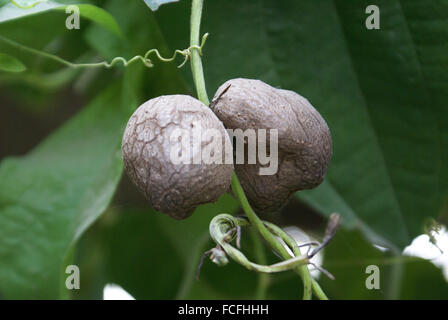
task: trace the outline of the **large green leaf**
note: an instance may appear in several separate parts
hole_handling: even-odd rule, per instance
[[[202,31],[211,33],[204,50],[204,67],[210,96],[226,80],[237,77],[259,78],[275,86],[293,90],[308,98],[329,123],[334,143],[334,153],[325,184],[312,191],[301,192],[300,197],[325,214],[338,210],[345,218],[347,225],[359,225],[378,241],[401,248],[410,243],[412,238],[423,232],[423,222],[430,217],[439,217],[447,200],[448,162],[447,115],[448,81],[445,70],[448,66],[448,4],[444,1],[414,0],[410,1],[386,0],[377,1],[381,14],[381,30],[367,30],[365,25],[367,1],[328,1],[262,0],[242,1],[206,1]],[[186,10],[188,4],[183,3],[178,6],[159,9],[161,25],[170,26],[163,30],[174,45],[189,32],[168,24],[169,19],[183,22],[181,12]]]
[[[98,97],[78,115],[54,133],[25,157],[4,159],[0,166],[0,264],[0,291],[6,298],[54,298],[59,296],[60,276],[65,269],[64,263],[69,250],[83,232],[106,208],[113,194],[122,172],[122,163],[120,149],[120,138],[123,127],[127,120],[131,106],[135,102],[129,99],[131,93],[126,87],[123,89],[126,106],[122,106],[120,97],[122,91],[118,85],[113,85]]]

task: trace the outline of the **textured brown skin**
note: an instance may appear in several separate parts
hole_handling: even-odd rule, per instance
[[[233,172],[233,165],[217,164],[174,164],[170,159],[170,136],[174,129],[181,128],[192,131],[193,121],[200,121],[202,129],[213,128],[219,129],[225,139],[230,140],[223,125],[210,109],[198,100],[186,95],[171,95],[154,98],[141,105],[130,118],[125,130],[122,143],[122,151],[125,170],[131,179],[152,205],[155,209],[167,214],[176,219],[184,219],[190,216],[198,205],[215,201],[228,190]],[[206,142],[201,142],[203,147]]]
[[[278,129],[278,153],[279,159],[277,175],[259,175],[260,164],[235,164],[235,170],[251,205],[259,212],[275,212],[285,205],[292,194],[300,190],[311,189],[317,186],[322,182],[327,170],[332,153],[332,143],[329,129],[324,119],[305,98],[292,91],[277,89],[259,80],[254,80],[238,78],[227,81],[216,92],[211,108],[228,129]]]

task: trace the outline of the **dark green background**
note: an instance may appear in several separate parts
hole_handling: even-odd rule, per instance
[[[429,262],[398,254],[434,219],[443,223],[447,221],[448,185],[448,2],[443,0],[375,0],[381,11],[381,30],[367,30],[365,9],[372,1],[354,0],[205,0],[202,30],[211,34],[204,48],[203,62],[209,97],[226,80],[237,77],[258,78],[276,87],[294,90],[309,99],[327,121],[333,137],[334,154],[325,182],[315,190],[302,192],[278,215],[263,217],[283,225],[297,225],[319,238],[325,227],[324,217],[338,211],[344,218],[343,228],[325,252],[324,266],[336,276],[336,281],[321,278],[322,287],[333,299],[448,298],[448,286],[440,271]],[[136,298],[254,298],[259,276],[233,263],[222,269],[206,261],[199,283],[193,279],[201,253],[213,246],[208,236],[208,222],[218,213],[238,213],[238,204],[227,194],[215,205],[202,206],[189,220],[175,221],[151,209],[123,175],[120,149],[121,135],[128,118],[136,107],[148,99],[164,94],[184,93],[195,95],[188,64],[178,70],[175,63],[164,63],[153,57],[154,68],[148,69],[137,63],[127,68],[72,70],[52,61],[16,49],[0,41],[0,52],[20,60],[28,69],[20,73],[0,72],[0,294],[5,298],[101,298],[104,285],[111,282],[119,284]],[[175,50],[188,48],[190,0],[164,5],[154,13],[140,0],[90,1],[106,11],[82,12],[81,30],[64,29],[66,15],[63,10],[53,10],[0,22],[0,35],[76,62],[97,61],[122,56],[129,58],[155,47],[166,57]],[[300,281],[293,273],[269,276],[268,298],[300,298]],[[65,265],[76,263],[81,267],[81,291],[69,292],[64,288]],[[364,269],[371,264],[379,265],[381,272],[381,290],[366,290]],[[252,245],[249,235],[243,234],[246,249],[250,257]],[[384,254],[373,247],[372,242],[390,248]],[[1,0],[0,17],[5,14],[8,1]],[[269,260],[277,260],[268,250]]]

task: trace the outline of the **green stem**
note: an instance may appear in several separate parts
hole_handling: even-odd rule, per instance
[[[387,279],[387,285],[385,289],[385,298],[389,300],[395,300],[399,299],[400,292],[400,288],[403,275],[403,264],[401,260],[396,260],[396,262],[391,264],[386,275]],[[394,248],[386,255],[395,258],[399,256],[400,252]]]
[[[283,259],[289,259],[290,256],[286,250],[280,242],[278,242],[274,235],[270,232],[266,228],[263,223],[253,210],[249,203],[236,174],[234,172],[232,179],[232,184],[231,182],[232,190],[239,201],[251,224],[253,226],[258,230],[263,237],[272,247],[275,251],[282,255]]]
[[[312,288],[315,295],[318,299],[323,300],[328,300],[328,298],[316,280],[312,279]]]
[[[251,236],[253,241],[255,254],[258,263],[262,265],[267,265],[267,260],[266,255],[264,249],[259,240],[257,230],[251,228]],[[258,273],[258,283],[256,293],[256,299],[261,300],[266,299],[266,295],[269,283],[270,278],[268,274],[264,273]]]
[[[233,174],[232,181],[232,190],[237,198],[240,202],[250,222],[260,233],[273,249],[281,255],[283,259],[290,259],[291,257],[287,250],[265,226],[253,210],[249,203],[240,183],[235,173]],[[311,299],[312,280],[306,265],[303,266],[296,268],[296,271],[302,279],[304,286],[304,292],[303,299],[307,300]],[[295,252],[293,253],[297,256],[301,256],[300,251],[296,244],[295,246],[293,246]],[[318,293],[315,295],[319,297]]]
[[[193,0],[192,3],[191,19],[190,32],[190,46],[192,47],[190,55],[191,61],[191,67],[193,78],[197,92],[198,97],[201,102],[208,106],[210,104],[206,89],[202,63],[201,58],[200,50],[195,48],[199,47],[201,15],[202,17],[203,0]]]
[[[312,298],[312,279],[307,265],[304,265],[297,268],[297,272],[300,276],[302,278],[303,284],[303,291],[304,289],[303,296],[303,300],[311,300]],[[294,252],[295,255],[301,255],[299,250],[299,252]]]
[[[303,265],[297,268],[297,272],[302,279],[303,283],[304,290],[303,295],[303,300],[310,300],[312,297],[312,281],[314,281],[311,276],[307,265]],[[288,235],[280,228],[272,224],[268,224],[268,226],[275,234],[280,235],[281,238],[285,243],[288,247],[290,247],[296,257],[300,256],[302,255],[300,249],[294,239],[293,239]]]
[[[312,291],[318,299],[323,300],[328,300],[328,298],[319,285],[316,280],[311,277],[308,267],[305,265],[299,266],[297,271],[302,279],[304,283],[304,295],[303,299],[308,300],[312,298]],[[296,242],[280,228],[273,224],[269,223],[265,223],[271,230],[273,232],[276,234],[292,249],[295,256],[301,256],[301,252]]]

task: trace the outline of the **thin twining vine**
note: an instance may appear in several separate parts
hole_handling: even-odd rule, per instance
[[[48,2],[48,0],[39,0],[35,2],[28,5],[23,5],[19,3],[14,0],[9,0],[11,4],[12,4],[19,8],[24,9],[30,9],[41,3]]]
[[[183,50],[176,49],[170,58],[163,57],[157,49],[150,49],[143,55],[138,55],[128,60],[123,57],[115,57],[109,62],[105,61],[94,63],[73,63],[55,55],[29,47],[3,36],[0,36],[0,40],[16,48],[57,62],[74,69],[83,68],[97,68],[101,67],[110,68],[114,66],[118,63],[122,63],[124,68],[137,61],[141,61],[143,65],[149,68],[154,66],[151,59],[149,59],[150,54],[155,54],[160,61],[167,62],[171,62],[175,60],[178,55],[182,55],[184,58],[183,62],[177,67],[180,68],[187,62],[191,55],[192,49],[196,49],[202,56],[202,50],[208,37],[208,33],[203,35],[200,45],[191,45],[187,48]]]

